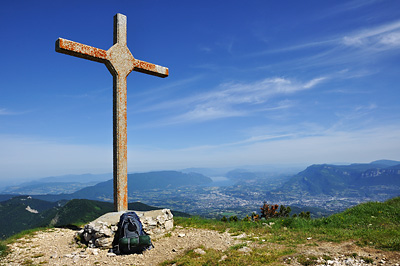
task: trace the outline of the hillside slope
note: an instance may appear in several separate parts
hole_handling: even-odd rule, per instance
[[[56,208],[62,204],[59,202],[50,202],[34,199],[28,196],[20,196],[12,198],[6,201],[0,202],[0,239],[4,239],[21,231],[30,228],[34,228],[42,225],[42,221],[48,217],[46,211]]]
[[[22,231],[38,227],[57,226],[63,226],[81,224],[89,222],[108,212],[112,212],[114,207],[112,203],[82,199],[76,199],[68,201],[64,200],[56,202],[51,202],[35,199],[28,196],[18,196],[0,203],[0,239],[4,239]],[[160,209],[156,207],[151,206],[138,202],[129,203],[128,207],[130,210],[145,211]],[[187,213],[177,212],[172,210],[173,216],[189,217]]]

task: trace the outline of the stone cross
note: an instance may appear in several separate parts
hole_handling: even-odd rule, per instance
[[[114,198],[114,211],[122,211],[128,209],[127,181],[127,77],[132,70],[164,78],[168,76],[168,68],[145,62],[134,58],[127,46],[127,20],[126,16],[118,13],[114,17],[114,45],[107,50],[104,50],[86,45],[61,38],[56,41],[56,52],[62,53],[94,61],[104,63],[113,77],[113,176]]]

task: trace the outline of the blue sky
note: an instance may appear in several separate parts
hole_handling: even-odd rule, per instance
[[[225,167],[242,165],[335,163],[340,162],[368,162],[379,159],[400,160],[400,2],[395,0],[313,1],[133,1],[3,1],[0,10],[0,31],[2,51],[0,73],[0,180],[70,174],[112,172],[112,77],[104,65],[54,52],[54,42],[60,37],[107,50],[113,45],[113,17],[117,12],[126,15],[128,23],[128,47],[135,58],[168,67],[171,75],[164,79],[135,72],[128,76],[128,172],[195,167]]]

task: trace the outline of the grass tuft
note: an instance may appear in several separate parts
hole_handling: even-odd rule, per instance
[[[2,241],[0,243],[0,259],[8,255],[10,251],[7,245]]]
[[[315,265],[317,264],[317,257],[313,256],[309,256],[299,255],[297,258],[297,262],[301,264],[302,265],[306,266]]]

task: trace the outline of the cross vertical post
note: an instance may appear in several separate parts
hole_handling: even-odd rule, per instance
[[[115,211],[128,210],[127,177],[127,77],[132,70],[131,67],[127,68],[113,68],[115,71],[110,70],[111,65],[108,68],[113,76],[113,178],[113,187],[114,207]],[[114,17],[114,30],[113,34],[115,51],[116,49],[122,47],[127,47],[127,33],[126,16],[117,13]],[[127,56],[131,55],[128,49],[129,54]]]
[[[169,71],[167,68],[143,61],[134,58],[129,50],[127,46],[127,20],[126,16],[118,13],[114,17],[114,21],[113,46],[107,51],[60,38],[56,42],[56,51],[62,53],[102,63],[104,63],[113,77],[113,178],[114,200],[114,211],[123,211],[128,209],[127,176],[127,77],[132,70],[161,77],[168,77]]]

